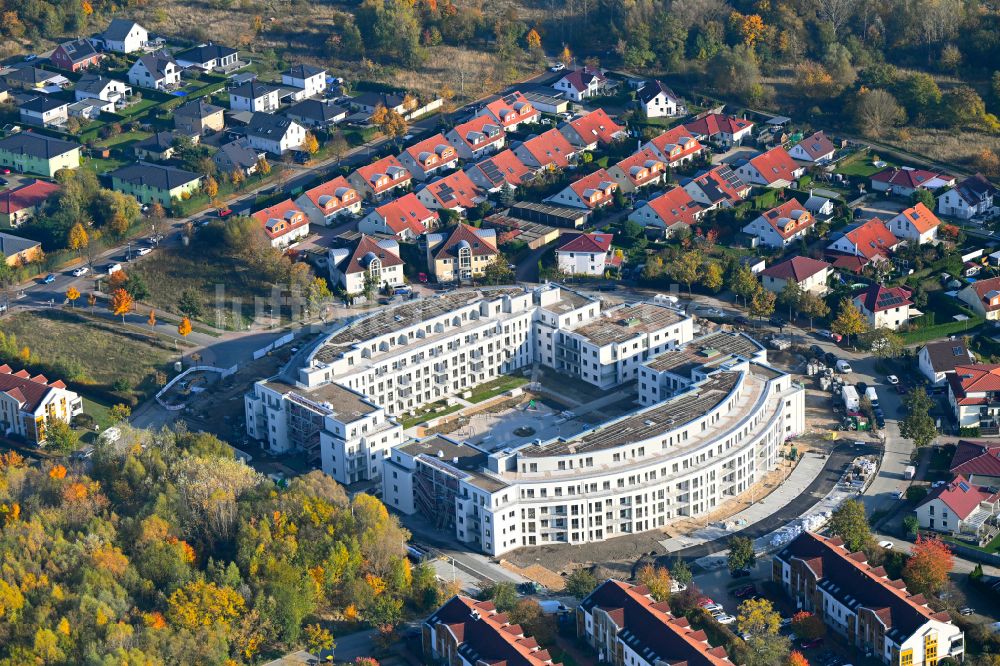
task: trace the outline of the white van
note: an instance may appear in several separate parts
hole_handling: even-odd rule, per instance
[[[676,305],[679,303],[679,299],[677,296],[659,293],[654,296],[653,301],[657,303],[672,305]]]
[[[106,268],[106,274],[109,276],[117,272],[122,270],[122,267],[120,263],[110,263]]]
[[[838,360],[836,363],[836,371],[840,373],[851,373],[852,369],[851,365],[845,360]]]
[[[879,402],[878,396],[874,387],[867,387],[865,394],[873,406],[878,406]]]

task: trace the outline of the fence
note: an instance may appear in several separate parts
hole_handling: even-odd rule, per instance
[[[273,341],[269,344],[262,348],[257,350],[253,354],[253,359],[258,360],[274,349],[276,349],[290,342],[294,339],[294,333],[289,333]]]

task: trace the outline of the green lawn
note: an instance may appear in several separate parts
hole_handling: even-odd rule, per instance
[[[489,382],[484,383],[473,390],[469,401],[473,403],[479,403],[501,394],[529,383],[529,379],[522,376],[509,375],[503,376]]]
[[[853,156],[845,159],[843,163],[836,168],[834,172],[850,176],[857,176],[867,178],[885,168],[886,167],[877,167],[872,164],[873,160],[870,154],[860,154],[856,157]],[[895,164],[891,161],[880,157],[881,162],[885,162],[886,166],[894,166]]]
[[[102,431],[114,424],[110,416],[111,405],[101,401],[96,400],[84,395],[83,398],[84,412],[89,415],[94,419],[95,423],[99,425]]]
[[[447,407],[443,400],[427,405],[412,416],[401,419],[401,423],[404,429],[410,428],[432,418],[436,418],[453,413],[463,408],[462,404],[456,403]]]
[[[995,554],[1000,553],[1000,534],[991,541],[982,547],[976,546],[966,541],[956,539],[947,535],[941,535],[942,540],[954,543],[976,550],[991,554]]]
[[[959,334],[964,334],[985,322],[983,317],[971,317],[966,321],[950,321],[900,333],[905,345],[921,343],[936,339]]]
[[[126,132],[95,142],[95,146],[110,148],[127,145],[143,140],[152,136],[152,133],[139,130]]]
[[[120,168],[131,161],[111,158],[95,158],[89,157],[84,159],[82,167],[89,168],[99,175]]]

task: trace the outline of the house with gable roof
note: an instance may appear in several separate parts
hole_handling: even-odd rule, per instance
[[[288,118],[263,112],[254,112],[246,129],[246,135],[251,147],[278,155],[282,155],[288,151],[300,149],[306,137],[306,129],[302,126]]]
[[[699,154],[703,152],[704,148],[697,138],[683,126],[679,126],[670,129],[644,144],[641,148],[651,150],[655,153],[668,165],[672,167],[691,161]]]
[[[514,91],[487,104],[476,114],[480,116],[487,115],[497,122],[499,122],[506,131],[516,131],[521,124],[537,123],[541,116],[539,112],[523,94],[518,91]]]
[[[454,229],[427,234],[426,241],[427,264],[438,283],[475,279],[482,276],[488,266],[497,260],[500,254],[497,248],[496,230],[477,228],[460,222]]]
[[[304,192],[296,200],[296,204],[306,215],[312,224],[320,224],[328,226],[338,219],[357,215],[361,211],[362,198],[356,190],[344,176],[338,176]]]
[[[810,136],[803,139],[788,151],[790,156],[797,160],[819,165],[827,164],[833,160],[836,148],[832,142],[821,129]]]
[[[93,67],[97,67],[104,56],[94,48],[93,44],[87,39],[78,38],[59,44],[52,52],[49,58],[56,67],[74,72]]]
[[[953,409],[959,427],[978,427],[982,431],[995,433],[1000,425],[1000,364],[964,364],[956,366],[954,373],[947,374],[949,403]]]
[[[647,229],[656,229],[665,237],[669,237],[674,230],[683,226],[689,227],[695,224],[704,214],[704,210],[682,187],[674,187],[637,208],[629,215],[628,219],[641,225]]]
[[[358,230],[363,233],[393,236],[402,241],[414,241],[426,232],[439,226],[440,217],[438,213],[430,210],[412,193],[407,193],[399,198],[377,207],[359,222]]]
[[[104,50],[127,54],[144,49],[149,43],[148,31],[136,22],[125,18],[114,18],[103,32],[90,39],[93,43]]]
[[[203,135],[224,130],[225,125],[224,108],[210,104],[203,97],[180,106],[174,110],[173,115],[174,126],[178,131],[188,134],[194,134]]]
[[[995,487],[976,484],[963,475],[958,475],[949,483],[933,488],[927,496],[915,509],[920,528],[939,532],[958,538],[971,539],[977,546],[991,539],[997,532],[997,528],[993,520],[1000,508],[1000,494]]]
[[[964,342],[960,339],[948,339],[929,342],[918,351],[918,366],[922,374],[927,377],[931,384],[940,385],[946,381],[947,374],[953,372],[957,366],[975,362],[975,357],[966,347]]]
[[[967,178],[945,193],[938,198],[937,213],[968,220],[979,215],[986,214],[1000,202],[1000,190],[982,175],[978,174]]]
[[[587,150],[594,150],[600,145],[606,146],[626,137],[627,133],[626,129],[611,119],[603,109],[599,108],[561,125],[559,129],[571,144],[579,148]]]
[[[832,267],[829,263],[804,256],[796,256],[766,268],[760,272],[763,287],[769,291],[780,294],[790,282],[796,284],[802,292],[810,292],[818,296],[823,296],[829,291],[828,284],[829,279],[832,274]]]
[[[505,132],[503,126],[497,121],[488,115],[481,115],[458,125],[448,131],[446,137],[461,158],[466,160],[479,159],[489,154],[499,151],[505,145]]]
[[[180,51],[175,56],[178,65],[183,68],[194,68],[209,72],[215,70],[228,71],[234,68],[238,63],[238,50],[209,42]]]
[[[553,128],[539,135],[533,136],[521,143],[513,145],[513,150],[518,159],[527,166],[538,169],[545,168],[565,168],[576,162],[577,151],[558,129]]]
[[[4,261],[7,266],[18,267],[41,259],[43,255],[41,243],[21,236],[0,232],[0,260]]]
[[[260,224],[269,239],[272,247],[277,248],[286,247],[309,235],[309,219],[290,198],[279,203],[256,212],[250,216]]]
[[[759,242],[769,247],[782,248],[806,236],[815,223],[815,218],[797,199],[793,198],[759,215],[741,230],[757,238]]]
[[[967,304],[978,314],[989,320],[1000,320],[1000,277],[995,277],[974,282],[959,291],[958,298]]]
[[[680,102],[679,97],[667,86],[659,80],[645,82],[636,92],[636,102],[647,118],[671,117],[677,115]]]
[[[651,149],[642,149],[632,155],[620,161],[610,168],[608,172],[617,183],[623,192],[630,193],[645,187],[658,184],[665,178],[666,164]]]
[[[573,182],[562,190],[546,198],[546,202],[562,205],[593,210],[608,205],[613,202],[615,192],[618,188],[618,184],[605,168],[598,170]]]
[[[513,189],[527,180],[533,175],[533,170],[525,165],[512,150],[508,149],[486,158],[466,168],[466,172],[474,184],[488,192],[497,192],[504,188]]]
[[[299,64],[282,73],[281,77],[282,85],[295,88],[301,91],[295,99],[307,98],[322,95],[327,89],[326,69],[321,68],[306,64]]]
[[[1000,444],[989,442],[981,442],[966,440],[961,440],[956,444],[956,449],[949,466],[950,474],[963,476],[973,483],[988,485],[994,487],[1000,487]]]
[[[913,307],[912,292],[908,287],[886,287],[875,282],[865,291],[853,298],[854,304],[867,319],[870,329],[886,328],[892,330],[897,330],[909,323],[911,319],[921,315],[920,311]]]
[[[68,389],[62,380],[50,381],[41,374],[33,376],[25,369],[14,372],[8,364],[0,365],[0,433],[6,436],[21,438],[35,445],[44,446],[46,439],[46,424],[52,419],[68,423],[77,415],[83,412],[82,398],[76,393]]]
[[[598,96],[607,92],[609,83],[606,76],[597,68],[583,67],[569,72],[551,85],[555,90],[562,93],[569,99],[576,102],[580,102],[587,98]]]
[[[727,147],[741,144],[744,139],[750,136],[754,122],[719,113],[707,113],[684,125],[687,132],[701,141],[717,144]]]
[[[400,162],[395,156],[390,155],[368,165],[360,167],[350,174],[348,179],[353,186],[367,197],[378,200],[383,198],[392,191],[407,187],[412,181],[412,175]]]
[[[45,181],[27,179],[23,185],[0,192],[0,223],[10,228],[16,228],[32,217],[44,203],[61,189],[59,185]]]
[[[612,247],[613,233],[583,233],[564,236],[565,240],[555,250],[559,272],[568,275],[581,275],[604,276],[606,268],[616,268],[620,266],[621,260],[615,256]]]
[[[873,261],[885,261],[900,242],[879,218],[871,218],[866,221],[849,229],[827,246],[828,259],[836,268],[849,270],[859,274],[863,268]]]
[[[164,51],[140,56],[130,68],[127,73],[127,79],[132,86],[142,87],[159,90],[170,90],[179,86],[181,81],[181,70],[171,55]]]
[[[436,179],[420,187],[416,193],[418,199],[431,210],[447,209],[463,214],[487,199],[484,195],[470,178],[466,172],[460,170]]]
[[[710,169],[699,173],[694,178],[681,178],[680,184],[693,200],[698,203],[706,210],[711,210],[717,208],[731,208],[745,199],[751,192],[751,186],[743,182],[737,174],[726,164],[721,164]]]
[[[242,171],[247,177],[257,172],[261,159],[267,157],[263,151],[253,148],[247,138],[243,137],[228,143],[222,144],[212,157],[214,163],[221,173],[230,174],[237,170]]]
[[[341,287],[345,293],[356,299],[364,295],[366,282],[370,282],[378,289],[405,285],[403,268],[404,263],[399,254],[399,245],[395,239],[377,239],[363,233],[356,241],[345,247],[332,248],[328,251],[330,282]]]
[[[955,185],[955,177],[948,174],[905,166],[903,167],[888,167],[871,176],[871,189],[876,192],[885,192],[903,197],[910,197],[918,190],[934,191],[942,187],[951,187]]]
[[[168,207],[175,200],[194,193],[201,187],[202,175],[168,166],[148,163],[142,161],[122,166],[108,174],[114,191],[134,196],[140,202],[150,204],[156,202]]]
[[[281,89],[256,80],[252,80],[229,90],[230,108],[235,111],[244,111],[272,113],[278,109],[280,105],[279,94]]]
[[[399,160],[417,180],[426,180],[433,175],[456,168],[459,157],[456,150],[440,132],[407,148],[399,156]]]
[[[777,146],[748,160],[736,162],[736,172],[747,183],[773,188],[782,188],[791,186],[805,172],[805,168],[796,163],[782,146]]]
[[[898,238],[920,245],[937,240],[937,234],[941,221],[921,201],[912,206],[907,208],[889,220],[886,225],[893,234]]]
[[[132,88],[123,82],[111,79],[92,73],[84,73],[74,86],[74,96],[77,101],[96,98],[100,100],[114,103],[116,107],[125,105],[132,92]]]

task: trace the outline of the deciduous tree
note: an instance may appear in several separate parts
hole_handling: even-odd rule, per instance
[[[821,318],[829,315],[829,308],[824,299],[809,291],[803,293],[799,301],[799,311],[810,319],[810,328],[813,327],[814,318]]]
[[[113,292],[109,301],[109,307],[115,315],[120,315],[124,324],[126,314],[132,309],[134,302],[132,297],[125,289],[119,288]]]
[[[320,147],[319,142],[316,136],[313,132],[307,132],[303,141],[302,149],[310,155],[314,155],[319,151]]]
[[[776,295],[772,292],[761,288],[755,293],[751,299],[749,310],[751,315],[760,319],[770,316],[774,312],[776,303]]]
[[[756,557],[753,542],[750,538],[741,536],[735,536],[730,538],[728,544],[729,552],[727,561],[730,572],[747,569],[752,569],[756,564]]]
[[[903,570],[902,576],[909,590],[918,593],[937,593],[948,580],[948,574],[953,566],[954,559],[950,549],[938,537],[930,537],[918,536],[916,542],[911,551],[911,555]]]
[[[701,270],[700,281],[703,287],[713,292],[717,292],[723,285],[723,271],[719,262],[715,261],[708,261],[702,266]]]
[[[565,579],[565,591],[578,599],[583,599],[591,593],[597,586],[597,581],[595,576],[586,568],[579,568],[572,571],[569,576]]]
[[[833,534],[843,539],[846,547],[852,552],[860,551],[870,544],[872,540],[871,528],[870,528],[863,504],[857,500],[846,500],[832,514],[830,522],[830,529]]]
[[[191,322],[189,318],[185,316],[178,325],[178,332],[181,336],[186,338],[192,331],[192,327]]]
[[[116,423],[124,423],[131,417],[131,409],[128,405],[121,403],[116,403],[109,411],[110,418]]]
[[[922,447],[931,444],[938,433],[935,421],[930,414],[933,403],[922,386],[911,390],[905,399],[906,415],[899,423],[900,436],[913,440],[915,446]]]
[[[691,285],[698,280],[700,269],[704,259],[701,251],[694,251],[684,252],[668,265],[667,269],[672,279],[676,280],[686,285],[691,296]]]
[[[893,95],[883,89],[868,89],[863,87],[856,96],[854,106],[854,115],[855,123],[859,130],[867,136],[878,138],[884,135],[893,128],[905,122],[906,114]]]
[[[73,286],[68,288],[66,294],[66,298],[71,303],[71,307],[75,307],[75,302],[81,295],[77,288]]]
[[[792,616],[792,630],[800,637],[807,641],[810,641],[825,636],[826,632],[826,626],[822,619],[813,613],[806,611],[801,611]]]
[[[868,329],[868,322],[850,298],[845,297],[841,300],[838,311],[838,315],[831,325],[831,331],[847,337],[847,343],[850,344],[850,336],[865,333]]]
[[[802,653],[794,649],[789,655],[785,663],[788,666],[810,666],[808,661]]]
[[[85,228],[81,223],[77,222],[71,228],[67,240],[67,247],[75,251],[79,254],[89,246],[89,236]]]
[[[778,635],[780,624],[780,616],[767,599],[751,599],[741,603],[737,616],[737,626],[740,632],[747,635],[746,643],[748,650],[746,658],[748,666],[766,666],[781,662],[787,657],[790,648],[789,641],[786,637]]]
[[[651,564],[646,564],[638,571],[637,578],[638,583],[645,586],[650,590],[650,594],[658,601],[664,601],[669,599],[671,588],[671,580],[669,571],[663,567],[658,567]]]
[[[155,310],[151,309],[148,316],[147,323],[150,328],[154,328],[157,322],[155,312]]]
[[[213,176],[207,176],[203,183],[203,191],[210,199],[214,199],[218,193],[219,187],[217,182]]]

